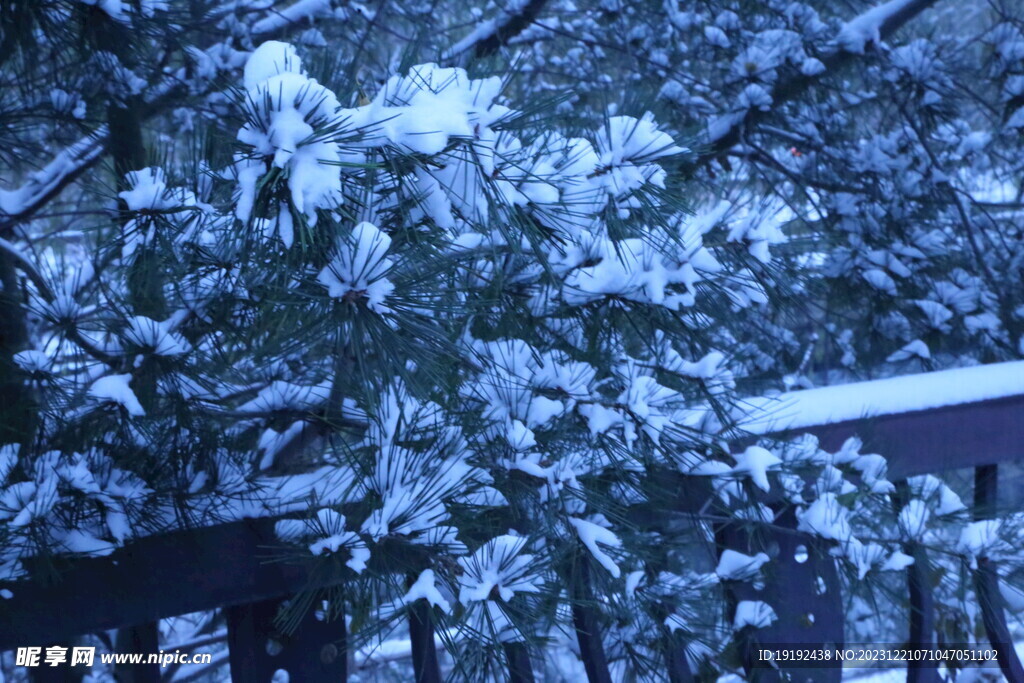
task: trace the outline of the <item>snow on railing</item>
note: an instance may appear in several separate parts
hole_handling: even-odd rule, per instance
[[[748,415],[736,425],[741,430],[754,435],[764,435],[890,415],[909,413],[1015,396],[1024,395],[1024,361],[1013,361],[887,378],[784,393],[774,397],[748,398],[740,407]]]

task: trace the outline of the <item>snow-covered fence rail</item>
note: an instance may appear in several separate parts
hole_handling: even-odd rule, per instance
[[[272,517],[142,537],[104,557],[73,559],[41,557],[25,562],[32,579],[0,585],[12,594],[2,605],[6,617],[0,621],[0,649],[65,641],[80,634],[147,623],[188,612],[224,607],[228,616],[232,668],[246,680],[267,679],[273,670],[284,667],[303,681],[342,680],[346,670],[344,619],[318,623],[309,612],[277,656],[267,656],[265,642],[278,603],[289,596],[309,595],[311,589],[343,585],[347,569],[281,556]],[[1019,444],[1024,442],[1024,363],[1006,363],[803,391],[751,401],[752,417],[741,425],[748,436],[814,433],[826,448],[835,448],[849,436],[858,435],[869,446],[889,456],[891,480],[956,468],[973,467],[991,484],[997,463],[1021,457]],[[805,583],[816,580],[815,563],[784,563],[764,591],[779,605],[806,611]],[[429,616],[410,614],[412,657],[420,681],[436,680],[435,634]],[[814,638],[841,638],[841,604],[834,598],[816,601],[819,618]],[[706,499],[686,487],[701,484],[701,477],[682,477],[672,496],[675,512],[694,513]],[[782,609],[773,642],[799,642],[808,636],[791,624],[800,616]],[[908,579],[913,606],[912,629],[927,621],[928,593],[922,595],[911,574]],[[994,639],[1006,628],[999,605],[982,605],[987,628]],[[514,680],[533,680],[526,653],[509,653]],[[600,635],[582,612],[577,622],[582,645],[599,646]],[[687,680],[685,659],[676,665],[672,680]],[[607,674],[607,666],[598,661],[590,675],[594,681]],[[797,536],[780,534],[780,545],[796,546]],[[837,669],[821,675],[820,680],[837,680]],[[1003,670],[1018,671],[1019,663],[1008,661]],[[141,680],[160,680],[155,668],[150,677]],[[639,521],[651,511],[637,510]]]
[[[1024,362],[1010,362],[819,388],[750,401],[750,418],[740,426],[752,437],[808,433],[816,435],[823,449],[837,451],[848,438],[858,436],[870,450],[886,454],[889,478],[902,490],[908,477],[954,469],[974,468],[975,507],[977,519],[987,519],[995,505],[999,463],[1022,457],[1020,445],[1024,439]],[[793,562],[794,544],[795,520],[781,517],[775,523],[791,527],[773,538],[780,550],[776,570],[765,589],[771,604],[780,606],[777,623],[759,633],[761,642],[806,642],[811,637],[822,643],[836,643],[842,636],[842,609],[835,572],[824,595],[816,595],[816,582],[829,571],[806,572],[809,562]],[[985,631],[993,647],[999,651],[999,665],[1008,680],[1024,680],[1024,669],[1015,653],[1005,617],[996,568],[984,560],[972,574]],[[935,608],[928,575],[926,551],[911,541],[903,550],[916,561],[906,576],[909,599],[909,645],[925,648],[934,645]],[[911,663],[906,670],[908,683],[939,681],[935,669]],[[840,681],[838,669],[816,671],[815,681]],[[813,563],[823,549],[808,541],[805,546]],[[734,533],[719,547],[734,546],[743,541]],[[804,619],[810,612],[816,616],[812,629]]]
[[[864,441],[866,447],[886,455],[889,465],[889,478],[894,480],[922,474],[993,464],[1024,456],[1019,445],[1024,441],[1024,362],[1008,362],[819,388],[748,401],[751,416],[739,426],[752,435],[811,433],[818,437],[824,449],[837,448],[848,438],[856,435]]]

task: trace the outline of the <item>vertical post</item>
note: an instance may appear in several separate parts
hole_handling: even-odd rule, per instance
[[[118,629],[115,641],[115,652],[120,653],[131,653],[154,654],[159,652],[159,637],[158,622],[150,622],[144,624]],[[128,683],[159,683],[161,679],[161,669],[159,663],[150,664],[121,664],[115,665],[115,676],[119,682]]]
[[[347,636],[343,613],[330,622],[317,620],[312,609],[308,609],[295,630],[287,635],[274,624],[284,603],[279,600],[268,600],[225,609],[228,628],[229,659],[232,680],[256,683],[268,683],[277,669],[287,670],[291,680],[312,683],[334,683],[347,680]]]
[[[910,604],[909,627],[909,646],[913,648],[930,648],[935,646],[934,630],[935,626],[935,601],[930,585],[927,552],[916,543],[912,542],[906,545],[906,553],[914,558],[914,564],[908,567],[907,581]],[[907,683],[938,683],[942,680],[936,668],[923,661],[910,661],[907,666]]]
[[[584,553],[576,553],[572,559],[570,589],[573,602],[572,611],[574,625],[577,635],[580,653],[587,675],[589,683],[611,683],[611,678],[604,649],[598,614],[596,609],[591,585],[589,559]]]
[[[23,294],[13,256],[0,249],[0,444],[15,443],[27,443],[30,439],[35,422],[36,407],[23,373],[14,361],[14,355],[28,347],[28,332],[22,298]]]
[[[85,673],[89,671],[88,667],[79,666],[75,667],[70,666],[71,649],[74,642],[61,642],[59,646],[67,648],[68,661],[63,664],[53,667],[43,664],[39,666],[29,669],[29,680],[33,683],[79,683],[83,678]],[[45,654],[45,647],[43,653]]]
[[[534,683],[534,678],[528,649],[524,642],[508,642],[503,645],[504,651],[508,664],[510,683]]]
[[[740,600],[761,600],[771,606],[777,618],[774,623],[751,634],[740,643],[749,679],[758,683],[774,683],[786,680],[788,673],[785,668],[776,669],[755,667],[755,650],[759,643],[786,644],[808,648],[827,647],[842,647],[844,642],[844,613],[839,579],[834,560],[820,539],[796,530],[797,522],[794,508],[789,507],[779,515],[775,523],[785,530],[761,529],[750,531],[733,527],[723,527],[716,534],[720,550],[728,547],[750,553],[764,551],[774,558],[766,567],[763,590],[756,590],[748,583],[734,582],[726,588],[731,615]],[[794,670],[800,681],[818,683],[840,683],[842,675],[841,667],[825,668],[802,668]],[[798,549],[806,551],[806,559],[797,560]]]
[[[987,636],[993,649],[997,650],[1000,669],[1008,681],[1024,681],[1024,670],[1014,648],[1014,642],[1010,634],[1005,617],[1004,603],[999,587],[999,578],[995,565],[986,558],[978,558],[978,567],[973,573],[975,591]],[[993,465],[975,467],[974,494],[975,519],[980,521],[993,518],[997,507],[998,499],[998,465]]]
[[[907,583],[909,599],[909,621],[908,646],[912,648],[931,648],[935,646],[935,602],[931,586],[927,552],[915,541],[908,541],[903,548],[903,552],[914,558],[914,563],[907,568]],[[907,663],[907,683],[941,683],[941,678],[936,667],[930,666],[927,662],[914,659]],[[909,488],[906,480],[899,480],[894,483],[896,490],[894,504],[899,507],[909,502]]]
[[[667,629],[664,638],[666,663],[669,683],[693,683],[694,677],[690,669],[686,649],[685,637],[678,632],[674,632]]]
[[[442,680],[438,661],[432,610],[432,605],[425,600],[416,600],[408,609],[408,621],[415,682],[420,683],[438,683]],[[415,581],[415,577],[410,576],[408,580],[409,585]]]

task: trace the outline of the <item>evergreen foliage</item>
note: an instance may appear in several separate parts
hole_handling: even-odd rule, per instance
[[[908,568],[925,566],[936,585],[938,639],[964,643],[984,639],[968,570],[998,560],[1009,606],[1024,607],[1012,580],[1021,561],[1018,516],[1002,509],[973,517],[952,487],[933,475],[890,483],[884,455],[864,454],[857,439],[827,453],[810,435],[783,441],[742,435],[748,398],[828,384],[1016,359],[1024,352],[1020,159],[1024,128],[1024,17],[1012,3],[867,2],[619,1],[408,2],[164,0],[13,0],[0,7],[0,530],[0,581],[24,580],[24,558],[106,554],[145,535],[254,517],[276,518],[278,562],[309,557],[347,570],[344,586],[296,599],[277,621],[286,632],[315,604],[327,620],[347,615],[351,649],[370,649],[404,629],[410,613],[428,614],[447,650],[446,672],[458,680],[504,680],[525,661],[545,680],[673,680],[690,669],[704,680],[744,674],[743,649],[771,630],[783,611],[757,591],[787,567],[772,534],[800,534],[802,558],[829,567],[817,580],[846,602],[849,639],[899,643],[906,626],[886,602],[901,602]]]

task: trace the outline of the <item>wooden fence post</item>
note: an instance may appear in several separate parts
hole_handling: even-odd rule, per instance
[[[433,617],[433,606],[425,600],[420,599],[414,602],[408,609],[408,624],[415,683],[440,683],[441,679],[435,639],[435,633]],[[415,576],[410,576],[407,581],[410,586],[415,582]]]
[[[89,671],[89,667],[78,666],[74,667],[70,666],[71,649],[76,641],[59,643],[60,646],[68,648],[68,663],[53,667],[44,664],[28,669],[29,679],[33,683],[79,683]],[[49,645],[59,645],[54,642]]]
[[[907,582],[910,606],[909,625],[909,648],[932,648],[936,646],[935,632],[935,602],[931,587],[927,553],[915,543],[911,542],[906,545],[905,552],[914,558],[914,564],[907,568]],[[937,667],[924,661],[911,660],[907,664],[907,683],[942,683]]]
[[[587,674],[589,683],[611,683],[611,678],[603,643],[598,611],[595,605],[590,576],[589,554],[583,549],[572,556],[570,585],[573,621],[577,636],[581,658]]]
[[[727,589],[732,614],[739,600],[758,600],[766,602],[775,612],[777,619],[772,625],[757,630],[743,642],[744,665],[751,680],[760,683],[773,683],[786,680],[785,674],[799,672],[799,681],[819,683],[840,683],[842,676],[842,667],[788,669],[783,665],[780,670],[755,666],[755,649],[761,644],[793,645],[803,648],[833,647],[840,648],[844,645],[844,612],[837,569],[824,543],[816,537],[796,531],[797,522],[794,507],[787,507],[774,522],[783,530],[755,529],[753,533],[724,524],[717,534],[719,549],[730,548],[749,553],[766,552],[773,558],[764,571],[764,586],[760,591],[745,582],[731,582]]]
[[[665,646],[665,653],[667,673],[669,683],[693,683],[694,677],[690,669],[686,649],[685,637],[677,631],[671,631],[666,626],[666,632],[663,638]]]
[[[159,652],[159,622],[149,622],[139,625],[118,629],[115,640],[115,651],[120,654],[132,653],[154,654]],[[115,676],[119,683],[161,683],[161,669],[160,664],[117,664],[115,668]]]
[[[914,559],[914,563],[907,568],[907,583],[909,602],[909,611],[908,647],[913,648],[932,648],[936,646],[935,629],[935,603],[931,585],[927,551],[915,541],[909,541],[904,544],[903,552]],[[907,683],[941,683],[941,678],[936,667],[924,661],[913,659],[907,662]],[[909,485],[905,479],[894,481],[896,493],[892,500],[897,512],[910,501]]]
[[[533,683],[535,679],[533,673],[528,649],[525,643],[521,642],[508,642],[503,645],[503,649],[507,660],[509,671],[510,683]]]
[[[993,649],[997,650],[1000,669],[1008,681],[1024,681],[1024,669],[1016,653],[1013,639],[1010,634],[1005,617],[1004,602],[999,586],[999,578],[995,565],[986,558],[978,558],[978,568],[973,573],[975,591],[987,636]],[[998,464],[975,467],[974,492],[975,520],[984,520],[993,518],[997,505],[998,479]]]
[[[232,680],[250,683],[268,683],[277,669],[287,670],[291,680],[306,683],[334,683],[347,680],[347,637],[344,614],[340,613],[331,621],[317,619],[312,608],[308,609],[293,632],[286,635],[274,624],[284,601],[273,599],[225,609],[228,628],[229,659]]]

